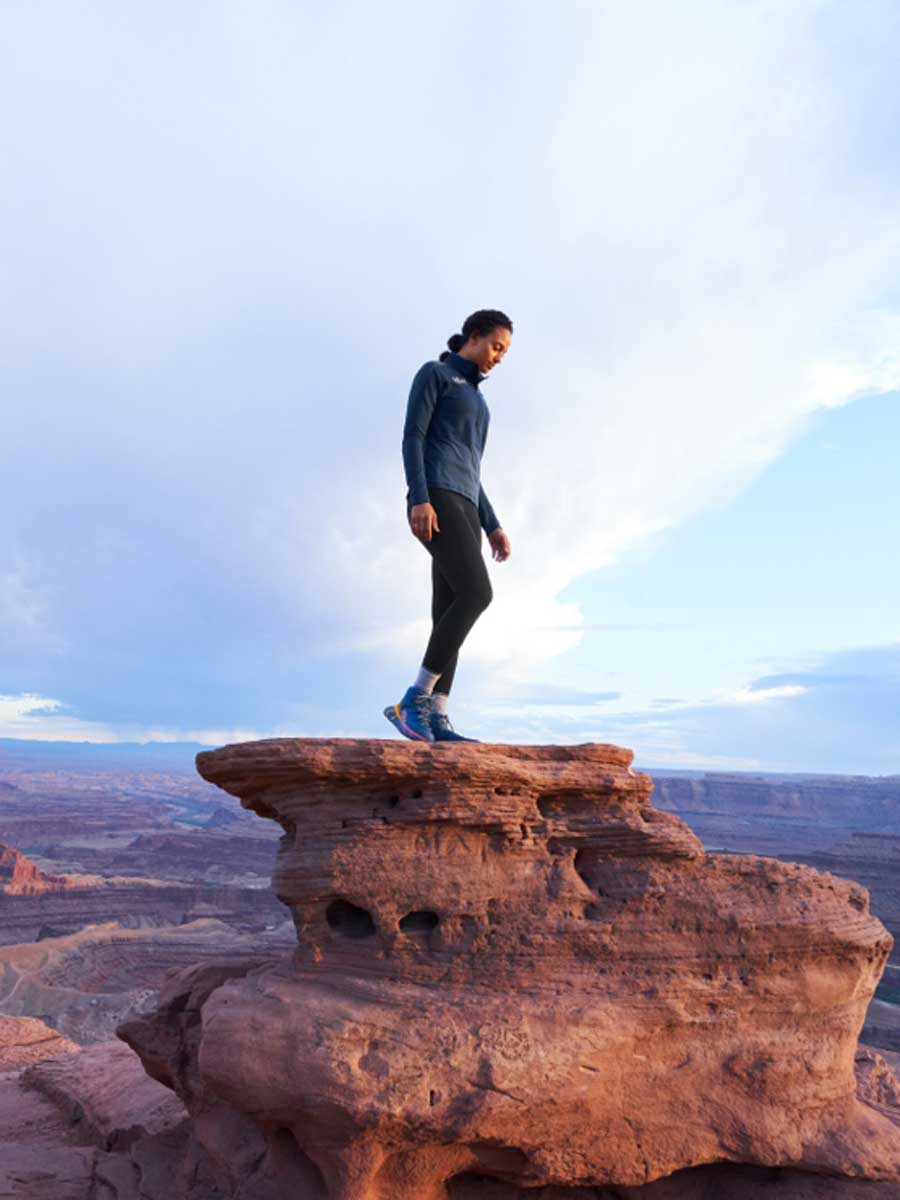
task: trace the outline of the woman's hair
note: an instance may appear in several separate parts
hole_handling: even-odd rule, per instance
[[[486,336],[499,326],[506,328],[512,333],[513,325],[509,317],[499,310],[484,309],[476,311],[467,317],[463,323],[461,333],[454,333],[447,341],[448,351],[443,351],[439,356],[439,361],[445,361],[451,351],[458,352],[466,342],[470,336]]]

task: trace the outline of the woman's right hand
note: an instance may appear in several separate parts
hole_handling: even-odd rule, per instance
[[[410,516],[410,524],[412,532],[420,541],[431,541],[432,531],[439,532],[437,513],[430,502],[412,505]]]

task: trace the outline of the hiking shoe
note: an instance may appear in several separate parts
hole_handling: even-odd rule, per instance
[[[403,735],[410,739],[431,742],[435,740],[429,721],[432,700],[431,693],[412,684],[397,704],[389,705],[383,710],[386,717]]]
[[[430,718],[430,727],[435,741],[458,741],[477,742],[477,739],[462,736],[453,730],[448,717],[445,713],[432,712]]]

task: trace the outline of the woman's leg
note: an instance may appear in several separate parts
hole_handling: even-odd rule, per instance
[[[452,588],[442,573],[436,559],[432,557],[432,628],[436,626],[445,612],[452,602],[455,596]],[[450,692],[458,660],[458,650],[452,657],[449,663],[444,669],[438,681],[435,685],[433,691],[448,696]]]
[[[415,681],[405,692],[399,703],[389,705],[383,710],[386,718],[408,738],[428,742],[449,740],[471,742],[478,740],[464,737],[453,730],[446,715],[447,698],[456,668],[459,649],[475,620],[491,601],[493,593],[481,551],[482,534],[476,505],[467,498],[448,489],[430,488],[430,499],[438,517],[439,530],[424,544],[432,557],[432,630],[422,665]],[[412,512],[407,501],[407,517]]]
[[[422,664],[428,671],[441,673],[442,690],[448,690],[449,684],[444,677],[449,672],[449,683],[453,677],[460,647],[480,614],[488,607],[494,595],[481,550],[482,535],[477,508],[468,498],[446,489],[430,488],[431,502],[437,513],[440,529],[424,544],[449,591],[442,590],[442,600],[452,593],[452,598],[443,608],[433,626]]]

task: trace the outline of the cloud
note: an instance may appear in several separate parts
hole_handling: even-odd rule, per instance
[[[16,695],[0,695],[0,737],[32,741],[112,743],[118,742],[161,743],[199,743],[212,746],[273,736],[257,729],[178,729],[142,726],[127,726],[82,720],[66,710],[66,706],[56,699],[29,694]]]
[[[900,242],[894,162],[867,152],[892,126],[884,103],[898,49],[887,3],[850,11],[818,3],[656,6],[574,4],[522,16],[511,2],[492,11],[505,36],[486,54],[459,53],[459,30],[484,19],[475,3],[426,9],[398,0],[306,12],[277,1],[184,13],[174,42],[165,9],[144,9],[112,24],[100,5],[60,11],[52,24],[26,5],[9,16],[18,53],[1,80],[9,176],[0,239],[9,277],[1,387],[12,400],[0,452],[0,569],[11,583],[0,616],[6,691],[62,696],[81,720],[98,729],[267,729],[291,727],[302,703],[338,716],[359,675],[415,661],[427,639],[431,563],[406,526],[399,436],[410,378],[470,310],[485,304],[508,309],[517,327],[509,357],[484,388],[493,415],[482,478],[513,545],[510,562],[492,567],[496,603],[467,640],[467,657],[509,682],[546,678],[555,658],[578,647],[588,627],[565,589],[736,493],[803,431],[813,413],[900,384],[900,320],[893,293]],[[864,77],[848,59],[842,34],[850,22]],[[452,87],[435,86],[435,60],[446,62]]]
[[[758,682],[748,686],[735,689],[714,689],[712,704],[730,704],[741,705],[766,703],[774,699],[780,699],[800,695],[809,689],[805,686],[798,684],[765,687],[759,686]]]
[[[526,687],[517,689],[508,696],[508,703],[513,706],[526,706],[538,708],[564,706],[589,707],[619,699],[622,693],[616,691],[591,691],[544,682],[534,682]],[[492,704],[502,703],[500,696],[495,696]]]
[[[645,710],[561,709],[551,704],[522,710],[528,717],[512,726],[509,709],[485,704],[473,708],[485,730],[484,740],[515,741],[521,733],[524,740],[569,743],[581,741],[611,742],[635,749],[637,765],[718,769],[900,775],[897,716],[900,711],[900,642],[882,646],[851,648],[827,655],[801,668],[758,678],[735,690],[714,689],[702,702],[657,704]]]

